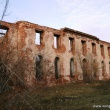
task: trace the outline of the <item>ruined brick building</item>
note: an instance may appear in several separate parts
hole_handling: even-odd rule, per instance
[[[103,41],[98,38],[94,36],[68,28],[63,28],[59,30],[48,27],[43,26],[24,21],[20,21],[15,23],[10,23],[1,21],[0,25],[1,24],[0,28],[4,30],[6,30],[6,34],[2,33],[2,37],[0,37],[0,59],[6,66],[6,72],[12,71],[21,77],[22,75],[23,80],[29,85],[37,84],[38,83],[43,81],[41,80],[45,80],[47,85],[54,85],[60,83],[83,80],[84,78],[82,66],[82,63],[86,62],[87,58],[91,56],[93,62],[93,60],[97,60],[98,70],[97,79],[103,80],[104,79],[109,79],[110,77],[110,43]],[[84,66],[87,67],[87,65]]]

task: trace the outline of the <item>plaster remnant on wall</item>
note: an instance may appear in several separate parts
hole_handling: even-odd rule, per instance
[[[15,23],[10,23],[2,21],[0,21],[0,29],[4,29],[7,30],[6,34],[2,37],[0,37],[0,53],[1,61],[6,58],[7,66],[12,67],[15,65],[19,58],[19,61],[20,65],[18,66],[19,70],[18,69],[17,74],[21,75],[25,81],[29,85],[36,85],[42,82],[42,81],[46,81],[46,85],[52,85],[61,84],[69,82],[83,80],[84,78],[83,71],[84,73],[81,63],[85,60],[92,58],[94,60],[98,59],[96,60],[99,64],[99,73],[97,76],[98,79],[109,79],[110,77],[110,43],[108,42],[102,41],[98,38],[95,36],[91,35],[78,31],[69,28],[55,29],[49,27],[43,26],[25,21],[19,21]],[[39,57],[40,61],[35,62],[37,57]],[[39,33],[39,36],[36,36],[36,33]],[[38,44],[35,40],[39,40]]]

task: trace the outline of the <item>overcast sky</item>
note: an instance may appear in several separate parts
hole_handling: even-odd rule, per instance
[[[58,29],[66,27],[71,28],[75,30],[81,31],[96,36],[100,39],[105,41],[110,42],[110,0],[10,0],[7,14],[9,14],[9,16],[6,16],[4,19],[5,21],[14,22],[22,20],[31,22],[37,24],[54,28]],[[0,0],[1,1],[0,11],[0,16],[1,14],[4,0]]]

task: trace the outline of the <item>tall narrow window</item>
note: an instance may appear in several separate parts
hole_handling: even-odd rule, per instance
[[[74,61],[72,57],[70,60],[70,77],[73,77],[74,73]]]
[[[83,80],[85,81],[87,77],[87,63],[86,59],[83,59],[82,63],[82,67],[83,71],[82,69],[83,73]]]
[[[41,45],[42,41],[42,37],[41,34],[42,36],[42,31],[36,31],[35,44],[37,45]]]
[[[104,46],[102,45],[100,45],[101,54],[104,58]]]
[[[60,67],[59,62],[59,57],[56,57],[55,60],[55,78],[58,79],[59,77],[59,71]]]
[[[110,61],[109,63],[109,75],[110,73]]]
[[[92,52],[95,56],[96,54],[96,44],[94,43],[92,43]]]
[[[81,41],[82,45],[82,52],[84,56],[85,56],[87,52],[86,45],[86,41]]]
[[[101,62],[102,68],[102,75],[104,76],[105,71],[104,68],[104,61]]]
[[[69,38],[69,50],[74,53],[75,51],[75,43],[74,38]]]
[[[43,76],[43,57],[40,55],[39,54],[36,58],[36,79],[38,80],[42,80]]]
[[[110,47],[108,47],[108,55],[110,59]]]
[[[58,48],[60,45],[60,40],[59,35],[54,34],[54,48]]]

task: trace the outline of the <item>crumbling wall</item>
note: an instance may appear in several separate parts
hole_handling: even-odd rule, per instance
[[[44,81],[46,85],[53,85],[65,83],[73,81],[83,80],[83,72],[80,63],[79,58],[80,56],[81,62],[82,60],[87,58],[88,54],[91,54],[95,60],[96,58],[99,63],[99,79],[109,79],[110,77],[110,73],[109,67],[110,57],[108,53],[108,47],[110,47],[110,43],[105,42],[98,39],[97,37],[90,35],[77,31],[67,28],[63,28],[59,30],[27,22],[23,21],[18,21],[20,22],[13,23],[9,23],[3,22],[2,26],[4,29],[4,27],[8,29],[6,36],[3,37],[3,42],[0,43],[1,50],[0,50],[2,54],[0,54],[1,57],[2,55],[2,61],[4,58],[5,62],[4,63],[14,72],[28,85],[36,85],[43,82]],[[39,80],[37,76],[37,72],[36,72],[38,68],[36,64],[36,59],[38,58],[42,58],[42,64],[40,68],[42,68],[42,75],[43,73],[42,79]],[[40,33],[40,40],[39,44],[36,44],[35,41],[36,37],[36,33]],[[101,63],[103,60],[105,67],[105,73],[103,76],[102,73]],[[104,58],[101,54],[100,45],[104,45]],[[85,51],[83,55],[83,50]],[[55,43],[56,41],[56,45],[55,47]],[[73,67],[70,66],[73,65]],[[72,47],[69,46],[74,46]],[[73,73],[70,72],[72,71]]]

